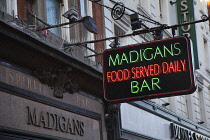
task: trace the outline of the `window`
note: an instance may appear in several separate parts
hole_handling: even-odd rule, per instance
[[[195,122],[200,122],[201,120],[201,109],[200,98],[200,94],[202,94],[200,90],[198,93],[194,93],[193,98],[193,109],[195,113],[195,119],[194,117]]]
[[[163,106],[169,109],[171,109],[170,103],[170,99],[168,98],[159,98],[155,99],[152,99],[152,101],[161,106]]]
[[[0,0],[0,11],[2,11],[12,16],[17,16],[17,8],[18,10],[17,4],[17,0]]]
[[[46,9],[47,23],[51,25],[55,25],[60,24],[60,20],[61,16],[60,11],[60,4],[59,0],[46,0]],[[51,31],[51,32],[58,36],[61,36],[61,28],[59,27],[57,28],[48,29]]]
[[[93,17],[92,8],[92,2],[85,0],[80,0],[80,14],[81,18],[88,16]],[[93,63],[95,63],[95,56],[91,56],[92,55],[96,54],[94,53],[95,49],[94,48],[94,44],[92,43],[88,43],[90,44],[83,45],[83,46],[86,50],[83,51],[85,57],[85,61],[86,61],[91,64],[97,65]],[[80,23],[79,35],[81,42],[87,41],[88,40],[92,40],[94,39],[94,35],[89,32],[88,31],[85,27],[83,23]],[[90,55],[91,57],[89,57]]]
[[[193,111],[195,112],[194,121],[202,125],[202,126],[209,127],[209,89],[207,90],[203,90],[202,87],[198,87],[198,92],[194,93],[193,96],[194,99],[193,104]]]
[[[87,14],[86,9],[86,1],[84,0],[80,0],[80,5],[81,9],[80,7],[81,11],[81,15],[82,17],[86,16],[86,12]]]
[[[0,0],[0,10],[4,11],[5,13],[6,11],[6,0]]]
[[[162,5],[163,7],[162,3],[162,0],[159,0],[159,5],[160,17],[161,19],[163,16],[163,12]]]
[[[149,13],[148,9],[149,11],[149,1],[147,0],[139,0],[140,5],[143,9],[144,8],[145,11],[146,9],[147,13]]]
[[[150,7],[151,11],[152,19],[153,17],[156,21],[157,15],[157,6],[156,8],[157,4],[157,1],[156,0],[152,0],[151,3],[151,9]]]
[[[123,34],[125,34],[125,31],[122,31],[124,30],[115,24],[114,26],[114,30],[115,36],[125,35]],[[118,38],[119,44],[120,45],[125,45],[126,43],[126,38]]]
[[[207,97],[206,96],[207,104],[206,102],[207,107],[206,111],[207,110],[206,114],[207,118],[207,127],[210,128],[210,90],[208,90]]]
[[[184,95],[180,96],[177,96],[177,110],[178,112],[177,113],[182,116],[186,118],[188,118],[187,102],[186,96]]]
[[[33,17],[27,12],[31,12],[33,11],[32,7],[34,6],[34,2],[32,1],[26,0],[28,1],[22,1],[18,0],[17,3],[17,8],[18,6],[17,12],[18,10],[18,16],[21,20],[26,22],[28,26],[32,29],[36,29],[36,25],[34,25],[35,19],[34,21],[34,17]]]
[[[209,64],[210,66],[209,59],[209,50],[208,46],[207,39],[204,38],[203,40],[204,44],[204,60],[205,68],[209,70]]]
[[[175,6],[172,7],[171,3],[170,5],[168,1],[164,0],[159,0],[159,18],[160,16],[159,20],[160,18],[160,23],[169,24],[171,23],[169,23],[170,21],[170,16],[167,15],[173,15],[176,13],[176,9],[172,9],[170,8],[175,8]],[[175,16],[172,16],[173,20],[177,19],[173,17]]]
[[[81,14],[81,17],[83,17],[87,16],[87,4],[86,0],[80,0],[80,8],[81,12],[80,10]],[[87,33],[88,33],[86,29],[83,24],[81,24],[82,28],[81,26],[82,33],[82,37],[85,41],[87,38]]]

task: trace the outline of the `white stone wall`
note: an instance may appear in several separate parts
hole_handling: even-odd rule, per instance
[[[205,121],[202,125],[208,128],[210,128],[210,122],[209,115],[210,109],[209,107],[210,103],[209,99],[210,93],[209,89],[210,81],[210,76],[208,70],[210,65],[209,60],[210,51],[209,49],[210,45],[209,40],[210,42],[209,29],[209,22],[204,22],[202,23],[196,24],[197,42],[198,49],[198,53],[200,65],[200,69],[196,70],[196,77],[199,77],[198,84],[198,88],[194,94],[187,96],[191,96],[191,98],[193,98],[192,104],[190,109],[194,112],[190,118],[195,122],[201,121]],[[195,20],[200,20],[202,15],[208,15],[207,5],[206,0],[194,0],[195,16]]]
[[[200,69],[196,70],[196,79],[199,79],[198,83],[198,87],[195,93],[188,95],[157,99],[151,100],[157,103],[157,104],[161,105],[166,102],[170,102],[170,105],[166,107],[176,113],[197,123],[197,122],[204,121],[203,126],[209,128],[210,128],[210,45],[209,40],[210,42],[209,22],[205,22],[196,24],[196,31],[198,51],[200,67]],[[172,25],[177,24],[176,3],[172,5],[170,4],[169,0],[114,0],[124,3],[128,7],[157,21],[163,24]],[[106,37],[115,36],[115,26],[117,25],[123,31],[127,34],[132,32],[129,21],[129,17],[127,17],[128,21],[123,23],[122,20],[116,21],[112,19],[110,11],[106,8],[104,8],[105,18],[105,31]],[[142,35],[137,35],[133,37],[120,38],[121,46],[149,41],[153,41],[152,34],[144,34]],[[200,20],[203,14],[208,15],[206,0],[194,0],[195,20]],[[172,37],[171,30],[166,30],[164,33],[164,38]],[[104,0],[104,4],[113,8],[114,4],[109,1]],[[147,22],[143,22],[149,27],[154,27],[158,25],[155,25]],[[113,40],[109,40],[111,41],[106,41],[106,48],[110,48],[109,45]],[[126,10],[127,13],[133,13]]]

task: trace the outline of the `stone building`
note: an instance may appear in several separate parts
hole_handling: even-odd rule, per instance
[[[162,140],[175,139],[188,139],[187,137],[193,134],[198,139],[210,139],[210,117],[209,119],[210,104],[209,77],[210,79],[209,70],[209,21],[191,25],[183,26],[173,32],[169,29],[163,31],[163,39],[171,38],[174,36],[186,36],[190,37],[193,43],[195,73],[195,77],[197,81],[197,89],[193,94],[148,100],[138,101],[130,103],[125,103],[121,104],[119,119],[120,123],[118,136],[122,139],[158,139]],[[157,24],[159,23],[169,26],[199,20],[208,16],[208,1],[204,0],[184,0],[178,1],[156,0],[137,0],[129,1],[121,0],[122,3],[129,8],[125,10],[125,14],[120,20],[114,20],[109,13],[109,9],[104,8],[105,18],[105,32],[107,37],[115,35],[129,34],[133,32],[130,25],[130,19],[129,15],[133,14],[133,10],[144,16],[140,16],[143,24],[150,28],[161,26]],[[127,45],[155,41],[154,34],[150,33],[145,33],[143,34],[121,38],[119,38],[121,47]],[[104,1],[105,5],[114,6],[114,3],[109,1]],[[147,21],[150,19],[157,21],[155,24]],[[109,46],[111,42],[107,41],[105,46]],[[176,130],[175,134],[170,131]]]
[[[92,20],[91,16],[98,19],[95,23],[98,27],[98,35],[102,34],[102,12],[96,12],[93,10],[101,11],[101,7],[88,1],[84,0],[79,1],[75,0],[40,0],[0,0],[0,34],[1,38],[0,65],[0,137],[1,140],[33,139],[40,140],[46,139],[51,140],[67,139],[82,140],[106,140],[107,138],[104,115],[104,108],[102,78],[100,57],[92,59],[89,55],[95,54],[94,52],[101,52],[102,48],[101,43],[90,44],[68,45],[76,43],[95,38],[94,34],[88,32],[84,23],[88,20]],[[69,22],[72,23],[57,28],[43,29],[50,26]],[[65,13],[70,10],[72,17],[65,17]]]

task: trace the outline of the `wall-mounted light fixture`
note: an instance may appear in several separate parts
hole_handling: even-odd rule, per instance
[[[92,2],[98,2],[102,0],[100,0],[88,0]]]
[[[139,20],[139,16],[138,13],[133,13],[135,14],[131,14],[130,17],[131,24],[132,30],[136,30],[141,28],[141,23],[142,23],[140,19]]]
[[[78,10],[74,9],[75,8],[71,8],[66,12],[62,15],[62,16],[70,20],[71,21],[77,21],[78,19],[78,12],[79,14]]]
[[[170,1],[171,6],[172,5],[176,3],[178,2],[174,1],[176,2]]]
[[[83,18],[83,23],[85,27],[89,32],[97,34],[98,33],[98,29],[96,25],[94,23],[94,19],[92,17],[88,16],[84,17]]]
[[[82,19],[77,20],[75,19],[77,18],[72,15],[68,16],[68,14],[66,14],[64,15],[68,18],[69,16],[72,20],[69,21],[71,22],[61,23],[63,24],[54,25],[39,29],[35,30],[36,31],[40,31],[49,29],[54,28],[55,28],[71,24],[82,22],[87,30],[92,33],[96,34],[98,33],[98,29],[96,25],[94,23],[94,19],[92,17],[88,16],[82,18]]]
[[[111,48],[118,48],[120,44],[120,42],[118,38],[115,38],[113,42],[109,45]]]
[[[94,23],[94,19],[92,17],[88,16],[84,17],[83,17],[82,21],[85,27],[89,32],[97,34],[98,32],[98,30],[95,24]],[[78,11],[76,9],[72,8],[69,9],[69,10],[62,15],[63,16],[68,19],[72,22],[74,22],[78,21]]]
[[[154,31],[153,36],[154,36],[154,40],[161,40],[163,37],[163,30],[159,29],[161,30],[158,30]]]
[[[166,107],[167,106],[171,104],[169,103],[163,103],[162,106]]]
[[[199,121],[198,124],[203,124],[205,122],[203,121]]]

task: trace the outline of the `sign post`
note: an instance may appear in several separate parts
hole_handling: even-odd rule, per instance
[[[194,92],[196,88],[194,78],[194,74],[190,39],[186,37],[179,37],[175,38],[140,44],[113,49],[107,50],[103,53],[103,65],[104,97],[107,101],[112,102],[126,102],[134,100],[147,99],[180,95],[187,94]]]

